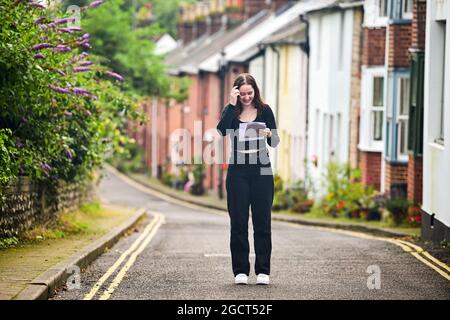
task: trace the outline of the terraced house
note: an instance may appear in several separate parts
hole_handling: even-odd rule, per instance
[[[354,140],[358,127],[351,125],[351,120],[356,121],[359,105],[359,77],[358,62],[353,63],[354,52],[359,53],[362,12],[362,1],[335,1],[322,8],[308,12],[307,16],[310,22],[310,53],[308,85],[309,100],[308,107],[308,137],[307,158],[309,174],[315,183],[316,195],[323,196],[325,191],[321,183],[329,162],[347,163],[351,154],[356,154],[356,144]],[[356,108],[356,118],[354,113]]]
[[[449,121],[447,80],[448,68],[448,35],[446,21],[449,9],[448,0],[375,0],[355,1],[349,0],[287,1],[215,0],[183,6],[178,28],[179,34],[178,46],[167,54],[166,60],[171,76],[188,78],[187,98],[184,102],[152,100],[144,107],[150,119],[137,141],[146,148],[146,163],[158,178],[166,171],[176,175],[178,169],[196,157],[202,157],[202,151],[206,148],[219,146],[216,125],[227,102],[233,79],[242,72],[249,72],[256,78],[264,101],[270,105],[275,115],[281,142],[277,149],[269,148],[273,170],[290,186],[309,177],[314,183],[308,191],[318,199],[326,193],[321,182],[329,162],[350,163],[352,167],[361,169],[363,184],[372,186],[380,192],[407,198],[417,207],[423,210],[423,233],[433,239],[448,237],[450,221],[447,196],[450,167],[447,144],[449,128],[444,124]],[[206,163],[203,187],[224,198],[227,165]],[[178,152],[187,140],[191,142],[188,154]],[[222,161],[228,159],[230,146],[225,142]],[[183,138],[171,134],[180,129],[187,129]],[[195,135],[200,135],[200,144],[196,145]]]

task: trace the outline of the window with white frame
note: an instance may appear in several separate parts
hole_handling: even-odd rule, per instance
[[[407,159],[408,149],[408,128],[409,104],[410,83],[409,78],[405,77],[399,77],[398,89],[397,118],[397,157],[399,160],[403,160]]]
[[[402,0],[402,7],[401,12],[403,20],[404,19],[412,19],[413,15],[413,0]]]
[[[384,108],[384,77],[380,76],[373,76],[373,84],[371,114],[371,139],[374,141],[382,141],[383,112]]]
[[[334,155],[334,140],[335,136],[334,133],[334,115],[332,114],[330,114],[329,123],[329,136],[328,141],[329,159],[332,159]]]
[[[336,131],[337,129],[336,137],[336,141],[337,141],[335,149],[336,158],[339,159],[340,152],[341,126],[341,113],[339,113],[337,114],[337,118]]]
[[[388,0],[378,0],[378,8],[379,16],[382,17],[387,17],[388,15]]]
[[[364,0],[364,26],[369,27],[384,27],[387,25],[389,17],[388,18],[389,12],[388,8],[389,0]]]

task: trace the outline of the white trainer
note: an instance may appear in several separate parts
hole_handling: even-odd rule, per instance
[[[242,273],[235,275],[235,284],[242,285],[240,284],[244,285],[247,285],[248,283],[248,276],[246,274]]]
[[[258,274],[257,277],[256,284],[259,285],[267,285],[271,282],[270,281],[269,275],[260,273],[262,274]]]

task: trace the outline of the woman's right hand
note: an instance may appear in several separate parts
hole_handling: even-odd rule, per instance
[[[236,86],[232,88],[230,94],[230,104],[233,104],[231,105],[236,106],[238,97],[240,94],[240,90],[239,92],[238,86]]]

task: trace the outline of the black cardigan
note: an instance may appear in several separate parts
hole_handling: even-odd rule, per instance
[[[228,104],[224,109],[222,113],[221,118],[217,126],[217,129],[222,136],[227,136],[227,130],[233,130],[233,135],[232,144],[234,150],[237,145],[238,147],[237,141],[238,137],[236,134],[239,127],[241,121],[235,116],[235,108],[232,104]],[[269,145],[274,148],[279,144],[280,140],[278,135],[277,130],[275,119],[273,112],[269,105],[265,105],[262,111],[262,113],[257,115],[255,122],[265,122],[267,128],[271,129],[272,133],[272,137],[267,137],[266,139]],[[245,144],[245,149],[248,149],[248,141]]]

